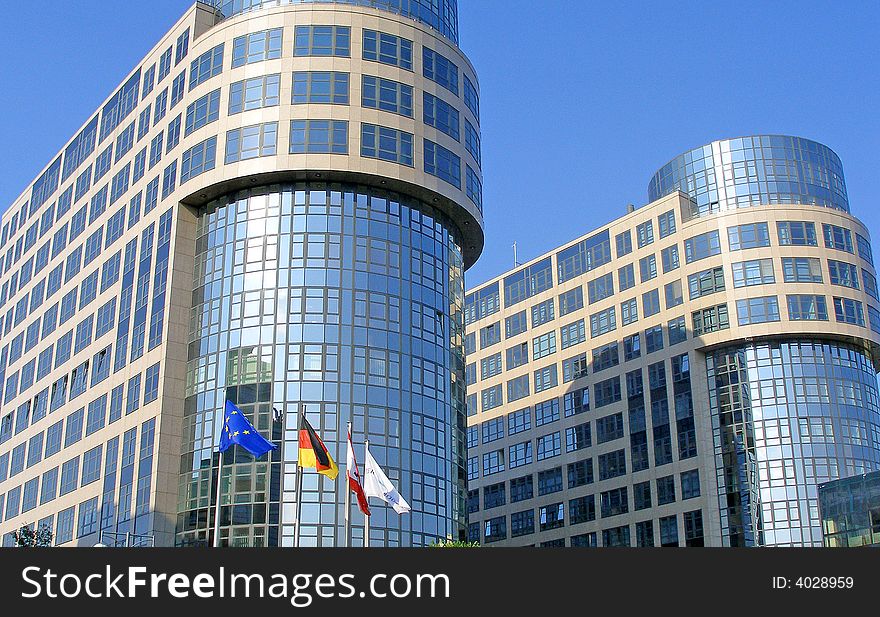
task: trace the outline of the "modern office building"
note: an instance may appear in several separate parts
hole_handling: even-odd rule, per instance
[[[659,170],[649,184],[649,204],[469,291],[465,303],[468,412],[469,538],[490,545],[595,546],[821,546],[818,485],[837,478],[880,469],[880,418],[876,373],[880,357],[880,304],[868,230],[850,213],[841,162],[829,148],[804,138],[768,135],[717,141],[679,156]]]
[[[839,479],[819,485],[820,513],[825,547],[880,547],[880,470],[865,474]]]
[[[243,546],[291,546],[296,512],[297,411],[300,404],[336,459],[345,464],[345,426],[351,420],[356,443],[369,439],[372,453],[414,508],[405,518],[377,505],[370,526],[372,546],[420,545],[465,535],[464,273],[482,251],[479,97],[476,72],[458,47],[456,0],[239,0],[193,5],[3,214],[0,262],[0,531],[5,535],[24,524],[48,524],[58,545],[86,545],[131,533],[162,546],[212,543],[216,486],[220,479],[220,543]],[[342,546],[344,480],[303,473],[302,546]],[[226,399],[235,402],[280,448],[259,461],[237,448],[218,471],[217,440]],[[352,544],[364,542],[355,507]],[[282,422],[273,422],[273,407],[285,412]]]

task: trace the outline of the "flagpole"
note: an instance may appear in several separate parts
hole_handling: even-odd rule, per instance
[[[222,474],[222,469],[224,452],[219,450],[218,457],[218,470],[216,484],[214,532],[213,547],[217,548],[220,547],[220,540],[219,536],[220,524],[219,525],[220,517],[221,482]]]
[[[350,496],[351,492],[348,479],[349,477],[348,460],[348,456],[346,456],[346,476],[344,488],[345,493],[344,506],[344,547],[350,547]],[[351,422],[348,422],[347,427],[347,439],[346,448],[353,447],[351,444]]]
[[[294,533],[294,547],[300,547],[300,530],[301,526],[300,521],[302,509],[302,478],[302,471],[297,462],[296,471],[295,493],[296,505],[296,515]],[[299,432],[302,426],[303,406],[301,402],[298,409],[297,436],[299,440]]]
[[[365,515],[364,532],[364,547],[367,548],[369,547],[370,519],[370,515]],[[367,438],[365,441],[365,460],[369,456],[368,451],[369,445],[369,441]],[[369,498],[368,495],[366,498],[368,503]]]

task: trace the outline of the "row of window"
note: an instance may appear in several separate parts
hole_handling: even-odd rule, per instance
[[[635,523],[635,545],[631,536],[631,525],[625,525],[601,530],[603,547],[677,547],[681,546],[700,547],[705,545],[702,510],[693,510],[681,514],[684,531],[683,545],[679,535],[679,514],[674,514],[657,519],[659,529],[655,532],[653,518]],[[564,504],[561,502],[540,507],[538,511],[539,526],[536,530],[533,509],[511,514],[508,527],[508,516],[493,517],[482,522],[471,522],[468,527],[468,541],[483,542],[487,544],[528,535],[540,531],[547,531],[564,526]],[[569,518],[580,522],[594,515],[589,498],[569,500]],[[599,547],[597,532],[571,534],[569,541],[570,547]],[[566,538],[541,542],[540,547],[559,548],[566,546]]]
[[[71,143],[65,151],[34,184],[30,201],[4,228],[2,235],[3,243],[50,198],[61,182],[65,181],[94,150],[95,146],[115,131],[136,107],[139,100],[143,101],[171,71],[171,47],[160,57],[157,75],[156,64],[145,70],[138,69],[104,106],[98,123],[98,115]],[[350,56],[350,27],[329,26],[296,26],[294,34],[294,56]],[[363,29],[363,59],[413,70],[413,41],[376,30]],[[247,34],[233,39],[231,66],[236,67],[281,57],[283,32],[281,27]],[[441,54],[425,47],[422,54],[423,75],[442,86],[454,95],[459,96],[459,70],[456,64]],[[224,44],[220,44],[191,61],[189,73],[189,91],[223,71]],[[474,84],[467,75],[463,74],[463,100],[478,120],[479,116],[479,97]],[[170,96],[171,108],[183,98],[186,81],[186,68],[172,82]],[[189,41],[189,28],[177,40],[174,67],[187,56]],[[156,121],[160,120],[159,108],[165,108],[169,93],[167,87],[156,101]],[[454,108],[444,109],[441,100],[437,122],[443,124],[444,114],[450,115]],[[131,143],[133,125],[120,136],[121,143]],[[118,147],[116,162],[125,154]]]
[[[140,424],[140,447],[137,442],[138,428],[134,427],[111,439],[105,444],[101,444],[27,481],[0,494],[0,521],[13,522],[19,516],[52,502],[57,498],[98,482],[103,478],[101,495],[80,502],[76,518],[77,506],[73,506],[41,518],[36,525],[37,529],[45,527],[52,531],[55,546],[65,544],[76,538],[82,538],[103,529],[137,529],[140,517],[149,515],[152,480],[152,462],[155,440],[155,418]],[[4,546],[9,545],[10,534],[4,534]]]
[[[611,240],[609,232],[605,230],[556,253],[558,283],[563,283],[611,261]],[[503,278],[504,306],[509,307],[554,287],[552,257],[548,257]],[[870,242],[859,234],[833,224],[821,224],[824,247],[859,255],[867,264],[874,265]],[[501,288],[496,282],[468,294],[465,299],[465,324],[471,323],[501,310]],[[770,246],[770,234],[767,222],[731,226],[727,228],[728,244],[731,252]],[[780,246],[818,246],[816,224],[808,221],[778,221],[777,234]],[[722,253],[720,233],[714,230],[684,240],[684,263],[691,263]],[[587,283],[587,301],[590,305],[614,294],[614,279],[610,273]],[[681,264],[678,244],[674,244],[660,251],[660,263],[664,273],[677,269]],[[639,280],[644,283],[658,275],[657,254],[651,254],[640,259],[638,263]],[[560,313],[564,314],[583,306],[582,290],[578,289],[560,295]],[[654,224],[653,220],[635,226],[637,247],[642,248],[654,243]],[[635,264],[630,264],[618,270],[618,292],[636,286]],[[632,232],[627,230],[615,236],[616,254],[618,258],[633,252]],[[674,210],[658,216],[658,232],[661,239],[676,231]]]
[[[573,489],[594,483],[593,459],[585,459],[566,465],[564,476],[562,465],[537,472],[537,491],[535,491],[535,475],[531,474],[470,490],[467,497],[468,514],[481,512],[480,496],[482,491],[482,510],[486,511],[499,507]],[[670,475],[651,480],[632,484],[633,512],[677,502],[675,475]],[[595,495],[587,495],[571,501],[570,525],[596,520]],[[698,468],[679,473],[680,501],[701,497],[700,477]],[[603,518],[616,515],[625,507],[628,512],[628,500],[624,507],[619,499],[610,499],[611,495],[623,496],[619,488],[600,493]],[[583,510],[574,505],[589,505]]]
[[[220,89],[216,89],[193,102],[142,150],[103,187],[91,199],[88,222],[92,223],[123,196],[130,186],[138,181],[179,144],[182,129],[185,136],[219,119]],[[58,200],[58,208],[53,203],[24,236],[21,250],[25,252],[50,230],[56,221],[109,170],[113,160],[113,143],[109,143],[96,162],[93,178],[91,165]],[[327,120],[323,121],[293,121],[290,152],[322,152],[347,153],[347,123]],[[348,103],[348,74],[332,72],[294,72],[293,103]],[[413,135],[400,130],[366,124],[362,134],[362,155],[413,166]],[[228,134],[226,162],[276,154],[277,122],[241,128]],[[280,73],[244,80],[230,85],[229,114],[279,104]],[[412,87],[400,83],[364,75],[362,102],[364,106],[412,116]],[[441,145],[426,144],[426,171],[462,189],[460,157]],[[425,92],[425,122],[460,140],[459,117],[456,108]],[[214,167],[216,140],[208,139],[185,152],[181,161],[180,180],[184,182]],[[151,114],[149,105],[139,116],[136,140],[134,121],[117,140],[114,160],[119,161],[150,129]],[[481,184],[478,174],[467,164],[465,170],[465,190],[476,206],[481,207]],[[21,281],[12,277],[0,292],[0,306],[29,280],[29,261],[22,266]],[[478,131],[465,119],[465,144],[475,161],[480,162],[480,141]],[[174,189],[177,170],[176,160],[163,174],[162,195],[166,196]],[[157,123],[165,115],[166,103],[157,99],[153,122]],[[19,259],[15,246],[6,252],[6,270]],[[70,222],[72,236],[85,228],[85,217]],[[38,267],[48,261],[49,253],[47,248],[36,256]],[[63,248],[56,240],[53,257]],[[158,196],[158,178],[153,187],[153,195]]]

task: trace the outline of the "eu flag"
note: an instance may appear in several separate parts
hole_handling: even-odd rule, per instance
[[[224,453],[232,444],[236,444],[246,449],[256,458],[278,447],[262,437],[259,433],[236,405],[227,400],[225,404],[225,415],[220,440],[219,451]]]

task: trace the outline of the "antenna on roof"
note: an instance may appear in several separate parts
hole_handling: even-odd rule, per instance
[[[518,267],[521,264],[518,262],[517,255],[517,243],[515,240],[512,246],[513,250],[514,262],[514,268]]]

